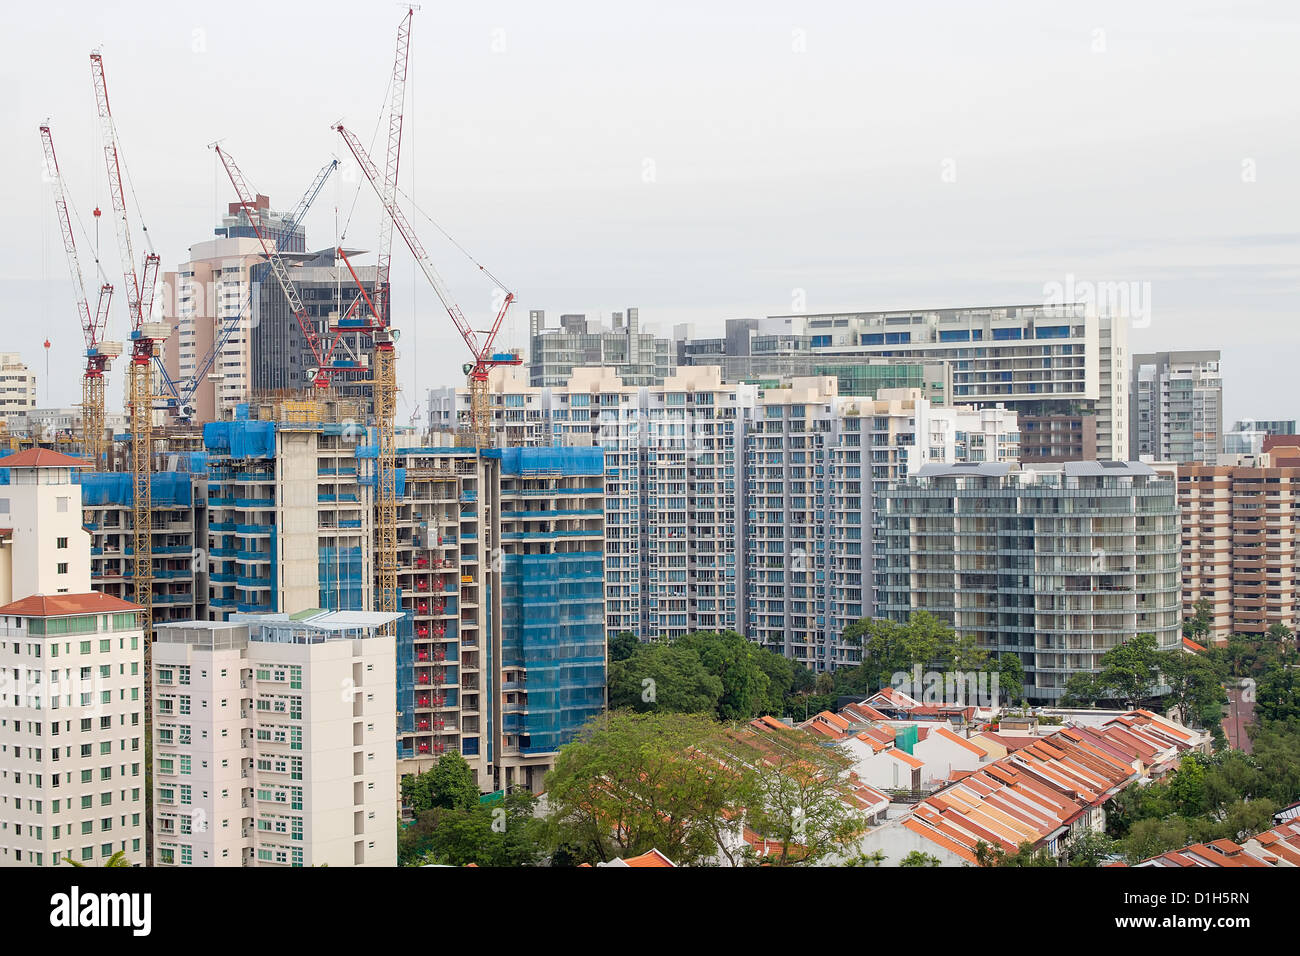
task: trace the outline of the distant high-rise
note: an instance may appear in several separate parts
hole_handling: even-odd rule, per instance
[[[193,397],[192,420],[207,421],[232,417],[234,408],[257,391],[279,389],[301,390],[309,385],[316,362],[283,291],[271,271],[247,210],[233,202],[213,238],[190,246],[190,259],[163,278],[168,289],[166,319],[174,329],[164,348],[166,366],[172,378],[182,383],[202,373]],[[347,268],[336,262],[334,249],[307,253],[302,225],[290,231],[280,212],[271,209],[268,197],[258,195],[255,213],[268,241],[276,242],[315,331],[328,341],[332,319],[344,316],[359,294]],[[368,378],[372,341],[358,331],[345,334],[333,357],[356,372],[340,371],[335,382],[338,393],[349,397],[368,396],[368,387],[347,381]],[[200,367],[225,329],[230,332],[207,371]],[[356,267],[359,276],[372,290],[376,267]]]
[[[1137,460],[1145,457],[1164,462],[1214,464],[1223,449],[1223,403],[1219,350],[1202,350],[1136,354],[1132,358],[1131,385],[1130,458]]]
[[[1043,462],[1128,456],[1127,426],[1126,325],[1123,319],[1092,315],[1083,303],[877,312],[854,312],[776,316],[728,321],[725,338],[691,340],[683,329],[676,344],[678,363],[721,365],[725,381],[788,381],[806,375],[837,375],[841,394],[868,395],[882,376],[912,374],[914,379],[880,384],[884,387],[921,387],[932,404],[1001,405],[1019,415],[1022,460]],[[855,373],[854,364],[867,367]]]
[[[580,314],[561,315],[559,328],[545,328],[545,312],[532,309],[529,314],[529,359],[530,385],[546,387],[566,385],[574,368],[598,366],[613,369],[625,385],[633,386],[660,385],[673,371],[672,340],[641,331],[638,308],[629,308],[625,312],[613,312],[610,328],[604,328]]]
[[[5,420],[9,414],[37,408],[37,377],[22,361],[19,353],[0,353],[0,420]]]
[[[1225,433],[1223,452],[1227,455],[1261,455],[1265,450],[1265,440],[1271,437],[1282,436],[1292,436],[1296,434],[1296,420],[1264,420],[1246,419],[1235,422],[1231,430]]]

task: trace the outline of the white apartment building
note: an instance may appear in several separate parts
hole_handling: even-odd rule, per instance
[[[0,419],[6,419],[13,413],[35,408],[37,404],[37,376],[22,361],[20,353],[0,353]]]
[[[1131,390],[1131,458],[1190,464],[1216,464],[1218,455],[1223,452],[1223,393],[1219,350],[1204,350],[1138,354],[1133,356]]]
[[[81,526],[81,489],[71,478],[83,462],[39,447],[0,459],[0,468],[9,468],[9,483],[0,487],[0,523],[9,526],[0,538],[0,759],[0,866],[55,866],[66,858],[98,866],[119,851],[134,865],[145,864],[145,795],[144,642],[136,605],[90,590],[90,539]]]
[[[757,333],[768,335],[791,334],[807,339],[811,354],[840,359],[877,357],[930,364],[945,362],[952,366],[952,404],[1002,405],[1019,413],[1022,430],[1038,419],[1042,425],[1072,419],[1096,436],[1082,450],[1083,457],[1120,460],[1128,456],[1127,318],[1099,315],[1086,302],[965,308],[772,316],[755,322]],[[1061,460],[1063,449],[1035,446],[1033,452],[1050,460]]]
[[[491,381],[491,406],[497,442],[533,445],[600,445],[605,451],[606,637],[627,631],[647,639],[706,630],[735,629],[778,652],[820,670],[856,661],[859,651],[840,642],[845,626],[872,612],[872,502],[890,482],[914,473],[928,462],[1016,462],[1020,454],[1017,412],[1000,407],[933,407],[921,389],[880,389],[877,400],[839,395],[836,376],[796,378],[784,389],[722,382],[718,366],[683,366],[661,386],[625,387],[612,369],[576,369],[565,388],[532,388],[516,370],[496,370]],[[463,388],[430,391],[431,425],[453,429],[468,405]]]
[[[396,725],[396,660],[394,638],[384,630],[400,614],[312,610],[297,614],[246,615],[232,621],[168,623],[158,626],[153,662],[154,866],[395,866],[398,815]]]

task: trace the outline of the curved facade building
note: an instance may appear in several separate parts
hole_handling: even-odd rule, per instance
[[[927,610],[950,622],[959,634],[973,636],[993,655],[1017,653],[1026,673],[1025,694],[1033,702],[1056,701],[1074,672],[1096,669],[1103,652],[1140,633],[1154,633],[1163,649],[1180,645],[1180,520],[1175,481],[1138,462],[1070,462],[1019,471],[1009,464],[929,465],[883,492],[880,541],[875,561],[879,592],[878,616],[901,621],[914,611]]]

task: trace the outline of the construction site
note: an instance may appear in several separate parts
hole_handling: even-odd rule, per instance
[[[195,245],[174,272],[164,265],[140,209],[150,184],[131,178],[114,116],[137,105],[110,97],[104,50],[88,56],[107,193],[92,219],[111,218],[121,272],[110,280],[95,252],[95,275],[81,265],[89,233],[60,171],[52,126],[40,126],[40,137],[85,351],[76,427],[0,430],[0,450],[12,454],[42,447],[75,458],[94,589],[139,606],[143,630],[195,621],[237,621],[251,615],[297,615],[314,609],[401,615],[382,625],[397,645],[396,740],[399,775],[430,768],[443,753],[458,752],[469,762],[483,791],[538,786],[558,747],[604,706],[603,470],[600,450],[497,449],[488,420],[488,377],[493,368],[522,364],[521,352],[497,344],[514,293],[506,292],[487,316],[466,316],[417,235],[399,183],[412,27],[418,7],[410,7],[398,26],[378,144],[369,148],[342,122],[332,125],[343,156],[353,162],[383,214],[373,265],[353,262],[364,251],[339,244],[316,252],[307,247],[303,220],[341,163],[336,157],[321,167],[298,202],[283,211],[252,187],[223,139],[209,145],[231,197],[213,238]],[[454,427],[439,431],[397,422],[399,357],[390,279],[395,248],[410,256],[443,310],[420,321],[451,327],[463,342],[470,410]],[[124,428],[115,429],[106,379],[125,364]],[[483,278],[506,290],[493,273],[464,253]],[[151,641],[145,641],[145,688],[150,688]],[[11,479],[0,461],[0,485]]]

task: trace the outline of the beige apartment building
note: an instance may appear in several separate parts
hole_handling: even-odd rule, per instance
[[[391,613],[311,610],[296,614],[247,615],[229,622],[189,622],[158,625],[154,654],[154,866],[396,866],[396,822],[399,814],[396,762],[396,659],[394,639],[384,628],[401,616]]]
[[[1271,466],[1268,454],[1242,459],[1249,464],[1180,465],[1178,469],[1179,500],[1183,526],[1182,603],[1185,617],[1193,616],[1197,601],[1204,599],[1210,602],[1212,617],[1210,640],[1223,643],[1231,634],[1263,634],[1276,623],[1295,630],[1300,622],[1300,592],[1297,587],[1297,494],[1300,490],[1300,468]]]
[[[145,793],[144,642],[136,605],[90,590],[90,540],[81,526],[81,488],[72,478],[83,462],[39,447],[0,459],[0,467],[9,469],[9,484],[0,486],[0,622],[0,866],[55,866],[67,858],[96,867],[120,851],[131,864],[145,864]]]

